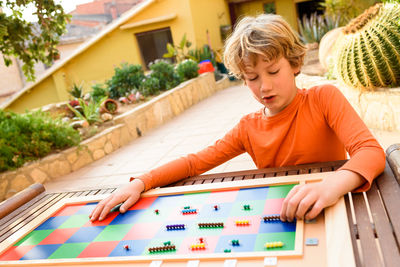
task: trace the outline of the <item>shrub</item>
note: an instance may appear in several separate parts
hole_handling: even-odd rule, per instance
[[[189,51],[191,58],[199,63],[202,61],[206,60],[210,60],[214,66],[216,66],[215,51],[212,50],[208,45],[204,45],[202,48],[198,49],[194,49]]]
[[[54,150],[67,148],[79,144],[80,140],[79,133],[66,123],[62,122],[60,118],[54,119],[47,113],[40,111],[36,111],[31,113],[17,114],[0,110],[0,171],[5,171],[14,169],[22,166],[25,162],[37,159],[45,156]]]
[[[77,85],[74,83],[70,91],[67,92],[74,98],[79,99],[77,98],[82,98],[83,96],[83,87],[82,83],[79,85]]]
[[[157,94],[160,90],[160,84],[159,80],[155,77],[153,77],[150,75],[148,75],[142,82],[139,90],[142,95],[144,96],[148,96]]]
[[[100,119],[100,107],[103,102],[108,98],[106,96],[98,101],[93,100],[86,103],[83,99],[78,99],[79,103],[79,106],[73,107],[71,106],[67,103],[68,108],[75,114],[77,118],[81,120],[85,120],[90,124],[91,124],[102,121]]]
[[[111,79],[107,81],[107,85],[109,88],[109,94],[111,98],[116,99],[120,99],[118,98],[128,95],[132,91],[139,88],[141,82],[145,77],[144,72],[141,65],[135,65],[126,63],[122,63],[121,67],[117,67],[113,70],[115,71],[114,75]]]
[[[99,83],[92,86],[92,90],[90,93],[91,99],[92,99],[97,102],[101,100],[103,98],[107,96],[108,98],[109,93],[109,89],[103,84],[102,84]]]
[[[199,66],[198,66],[197,62],[196,62],[192,60],[185,60],[177,65],[176,67],[176,71],[183,81],[191,79],[197,77],[198,75]]]
[[[319,43],[323,36],[329,31],[333,29],[338,27],[339,25],[340,16],[337,16],[335,20],[331,17],[322,15],[317,15],[317,13],[313,13],[308,18],[305,14],[302,19],[303,20],[298,19],[299,31],[301,39],[305,43],[315,43],[315,42]]]
[[[180,79],[178,75],[175,73],[173,65],[165,60],[159,59],[149,65],[150,70],[152,71],[150,75],[152,77],[158,79],[159,82],[160,90],[168,90],[174,87],[180,83]]]

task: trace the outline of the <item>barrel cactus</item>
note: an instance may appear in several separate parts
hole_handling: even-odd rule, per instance
[[[400,4],[396,3],[386,3],[384,4],[377,4],[371,7],[344,27],[342,36],[335,42],[335,65],[338,78],[348,85],[363,90],[373,90],[380,87],[395,87],[400,86]]]

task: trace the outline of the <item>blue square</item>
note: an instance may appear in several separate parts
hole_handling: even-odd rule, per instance
[[[296,221],[292,222],[273,221],[267,222],[262,221],[260,224],[259,233],[266,233],[285,232],[295,232],[296,230]]]
[[[218,204],[205,204],[200,210],[197,216],[199,218],[215,219],[213,218],[227,218],[229,215],[233,205],[233,203],[222,203],[218,205],[218,210],[214,210],[214,206]]]
[[[77,243],[92,242],[97,236],[97,235],[101,233],[106,226],[94,226],[90,227],[83,227],[81,228],[70,237],[66,242],[67,243]]]
[[[136,256],[141,255],[143,254],[146,247],[147,247],[151,240],[122,240],[124,241],[119,242],[117,246],[114,249],[108,256]],[[129,250],[127,250],[123,247],[126,245],[129,245]]]
[[[240,201],[257,200],[264,200],[267,198],[267,194],[269,189],[268,187],[260,187],[256,188],[252,188],[240,189],[236,198],[236,201]]]
[[[129,210],[124,213],[120,213],[111,221],[110,225],[125,224],[133,224],[138,222],[142,215],[146,213],[146,210],[144,209],[142,210]]]
[[[183,194],[178,194],[180,195],[163,196],[159,196],[152,204],[151,207],[160,207],[164,206],[171,207],[183,205],[184,201]]]
[[[38,245],[34,247],[27,253],[20,259],[22,260],[29,260],[42,259],[46,259],[58,249],[61,245],[62,244],[52,244],[48,245]]]
[[[87,214],[89,215],[94,209],[98,203],[97,202],[95,203],[88,203],[80,208],[75,214]]]
[[[214,252],[219,253],[224,252],[225,249],[231,249],[232,252],[247,252],[254,251],[255,243],[257,235],[258,234],[246,234],[242,235],[238,234],[239,235],[232,235],[220,236]],[[236,240],[240,241],[238,246],[234,246],[232,245],[231,240]]]
[[[56,229],[66,221],[71,216],[58,216],[54,217],[51,217],[43,223],[38,227],[37,226],[36,230],[41,230]]]

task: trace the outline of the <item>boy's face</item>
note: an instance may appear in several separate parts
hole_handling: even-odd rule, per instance
[[[295,97],[297,92],[297,88],[295,84],[295,73],[299,72],[300,67],[293,68],[285,57],[280,57],[279,59],[272,61],[267,61],[263,56],[257,56],[255,65],[247,64],[244,71],[243,76],[245,82],[252,92],[257,101],[258,101],[266,107],[266,112],[267,116],[272,116],[277,114],[289,105]]]

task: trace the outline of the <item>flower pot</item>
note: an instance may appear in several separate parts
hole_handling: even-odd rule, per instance
[[[100,113],[101,112],[102,113],[108,112],[106,113],[115,114],[118,110],[118,102],[110,98],[107,98],[101,105]]]

